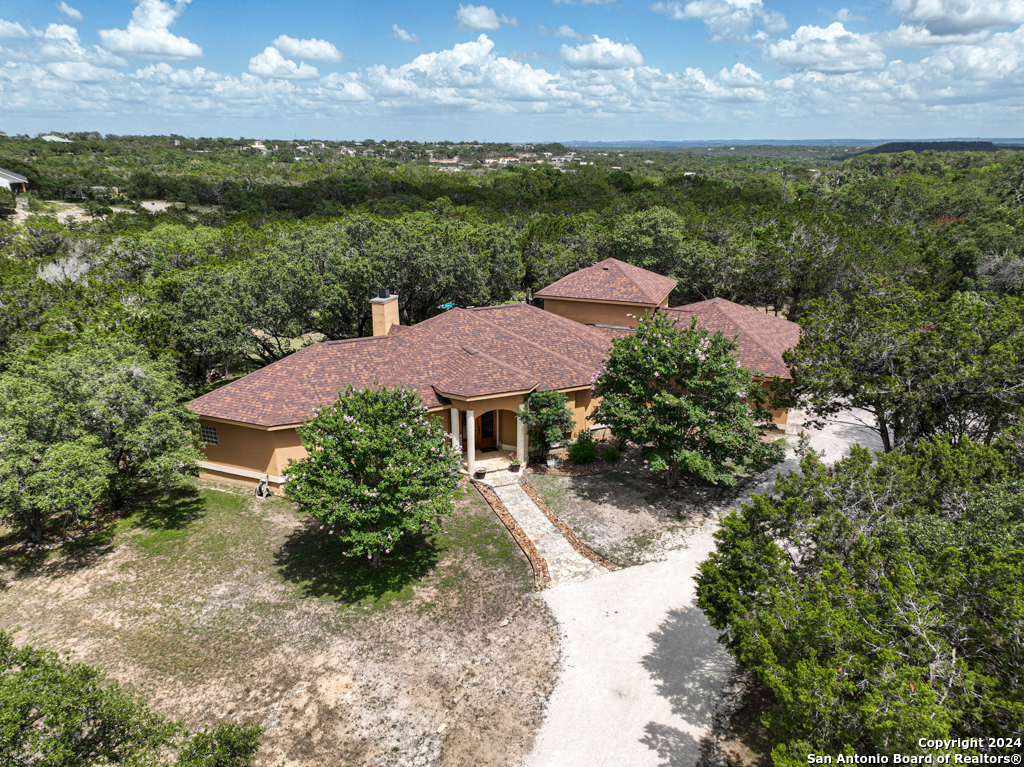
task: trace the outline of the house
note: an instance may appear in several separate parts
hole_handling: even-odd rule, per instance
[[[4,188],[10,191],[25,193],[28,181],[27,178],[19,174],[0,168],[0,188]]]
[[[60,143],[69,144],[74,142],[66,138],[50,134],[48,135],[44,135],[39,137],[44,141],[52,143]]]
[[[543,299],[545,310],[584,324],[613,327],[635,327],[639,322],[639,316],[661,308],[667,308],[669,295],[678,283],[674,278],[666,277],[613,258],[609,258],[594,265],[572,273],[537,292],[535,296]]]
[[[453,446],[464,451],[466,469],[472,474],[480,452],[495,449],[514,451],[524,462],[529,448],[526,427],[515,415],[533,390],[548,389],[563,392],[574,415],[574,434],[586,428],[597,403],[591,392],[591,379],[600,372],[615,337],[633,332],[641,313],[666,310],[685,326],[695,317],[700,325],[737,337],[739,360],[766,382],[773,376],[790,377],[780,354],[797,340],[800,328],[794,323],[719,299],[669,309],[666,302],[677,281],[611,258],[565,277],[536,294],[544,298],[544,309],[522,303],[478,308],[455,308],[411,326],[399,325],[399,297],[385,290],[372,301],[372,337],[317,343],[194,400],[189,406],[200,418],[205,458],[200,464],[204,477],[250,484],[267,475],[272,485],[280,485],[288,460],[306,456],[296,429],[319,407],[332,403],[343,386],[403,386],[415,389],[429,411],[451,435]],[[775,420],[785,423],[785,413],[779,412]]]

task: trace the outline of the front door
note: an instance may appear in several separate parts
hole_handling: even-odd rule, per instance
[[[481,414],[475,421],[476,427],[475,442],[478,449],[488,448],[496,446],[497,442],[495,423],[495,419],[496,411],[492,410]]]

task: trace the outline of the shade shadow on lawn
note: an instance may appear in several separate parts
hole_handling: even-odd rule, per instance
[[[437,563],[442,553],[433,540],[425,536],[413,536],[403,541],[402,547],[385,556],[384,563],[378,571],[372,571],[364,557],[344,557],[342,545],[325,535],[317,521],[309,520],[291,534],[274,556],[279,572],[288,581],[300,587],[304,595],[352,605],[359,604],[369,608],[383,607],[394,599],[409,599],[413,593],[413,584],[423,578]]]
[[[13,570],[18,578],[44,574],[50,577],[59,577],[94,565],[113,550],[117,534],[141,529],[149,534],[139,538],[139,544],[147,549],[182,537],[190,524],[202,517],[204,504],[196,487],[189,483],[178,486],[164,487],[144,487],[119,511],[101,510],[91,520],[92,524],[84,529],[80,527],[61,528],[55,519],[48,520],[44,544],[61,543],[53,549],[44,546],[20,547],[25,537],[19,528],[0,536],[0,561]],[[60,543],[68,535],[77,537],[73,540]]]

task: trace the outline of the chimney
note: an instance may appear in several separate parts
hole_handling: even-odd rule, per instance
[[[399,319],[398,294],[390,294],[390,289],[384,288],[380,292],[378,297],[371,300],[373,337],[386,336],[392,326],[400,324]]]

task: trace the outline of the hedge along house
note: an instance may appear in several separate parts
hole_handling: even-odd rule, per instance
[[[526,428],[514,414],[535,389],[553,389],[565,393],[579,432],[593,410],[590,379],[599,371],[613,339],[595,329],[526,304],[451,310],[410,327],[398,325],[398,296],[386,295],[373,300],[373,337],[317,343],[193,401],[189,406],[199,415],[206,459],[200,464],[204,477],[251,483],[266,475],[272,484],[280,485],[288,460],[306,456],[296,429],[316,408],[333,402],[344,386],[405,386],[417,391],[427,408],[452,436],[453,444],[464,451],[466,470],[474,472],[478,451],[493,448],[515,451],[525,463],[528,447]]]
[[[206,460],[200,463],[205,477],[253,483],[265,475],[278,486],[288,460],[306,456],[296,429],[318,407],[332,403],[345,384],[361,387],[375,384],[412,387],[465,454],[465,468],[473,473],[479,450],[514,450],[524,463],[529,446],[525,427],[514,415],[534,389],[551,389],[564,392],[575,419],[574,434],[585,428],[595,405],[589,382],[600,370],[614,338],[633,332],[640,314],[663,310],[675,316],[679,325],[687,327],[694,316],[700,326],[736,339],[738,361],[766,385],[773,377],[790,378],[781,354],[799,340],[799,325],[720,298],[668,309],[667,300],[677,281],[610,258],[569,275],[536,294],[545,301],[544,310],[524,303],[471,309],[453,309],[410,327],[399,325],[398,298],[385,292],[372,302],[373,337],[317,343],[195,400],[189,406],[199,415]],[[788,413],[776,411],[775,423],[786,424]]]

